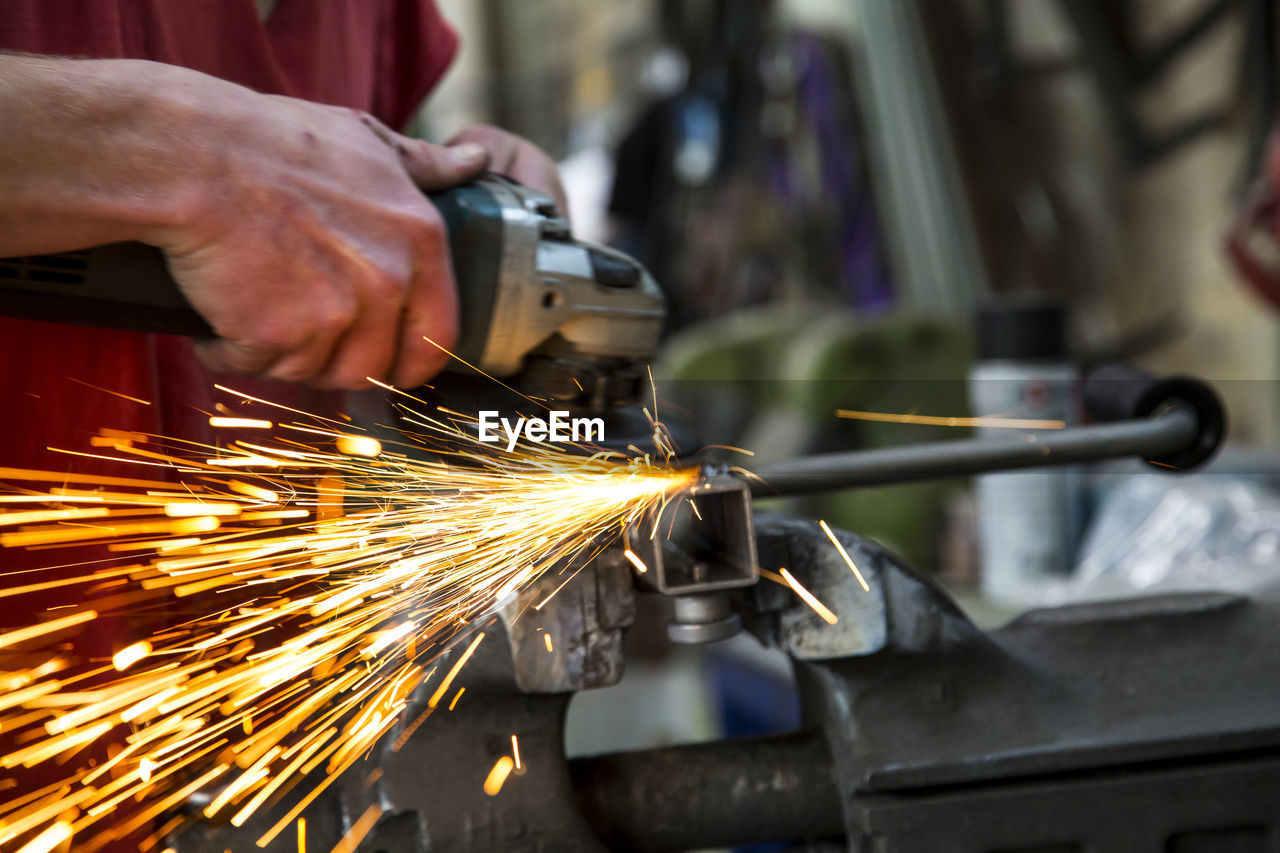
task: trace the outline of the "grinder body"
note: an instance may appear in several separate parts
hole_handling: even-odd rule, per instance
[[[636,384],[657,347],[664,316],[664,299],[655,282],[637,261],[613,249],[573,240],[568,224],[548,196],[492,174],[472,183],[429,196],[444,218],[460,301],[460,333],[454,370],[476,370],[520,384],[526,390],[560,400],[595,405],[634,398]],[[0,260],[0,315],[135,331],[205,337],[217,334],[190,304],[169,273],[162,251],[140,243],[118,243],[74,252]]]

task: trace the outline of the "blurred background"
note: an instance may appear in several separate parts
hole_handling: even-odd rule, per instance
[[[1277,101],[1275,10],[1266,0],[592,0],[440,0],[462,39],[462,54],[419,118],[419,133],[442,139],[472,120],[498,124],[534,140],[561,162],[577,235],[626,248],[648,265],[671,301],[670,339],[656,373],[664,414],[696,424],[704,441],[750,448],[758,461],[820,451],[962,437],[967,430],[841,419],[835,409],[951,416],[1025,413],[985,397],[975,376],[1009,390],[1039,414],[1075,421],[1071,378],[1096,364],[1125,361],[1161,373],[1188,373],[1213,381],[1231,414],[1230,446],[1207,476],[1153,481],[1134,466],[1058,473],[987,488],[965,481],[857,491],[805,503],[778,504],[878,540],[944,582],[981,624],[994,625],[1032,604],[1201,584],[1254,587],[1270,581],[1280,544],[1272,448],[1280,441],[1280,355],[1271,267],[1268,143]],[[576,697],[569,725],[569,751],[579,753],[785,728],[796,723],[787,667],[742,638],[708,649],[669,651],[657,616],[633,630],[624,683]],[[1008,559],[1039,566],[1014,589],[999,574]],[[1009,325],[1037,330],[1026,352],[1008,349]]]

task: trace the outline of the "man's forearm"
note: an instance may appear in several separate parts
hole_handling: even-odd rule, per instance
[[[6,130],[0,134],[0,256],[67,250],[121,240],[144,239],[178,226],[197,202],[199,175],[214,167],[215,152],[194,133],[200,112],[195,86],[213,79],[181,68],[134,60],[76,60],[0,53],[0,118]]]
[[[60,251],[136,239],[161,248],[176,284],[217,335],[197,345],[204,361],[216,371],[248,373],[328,387],[365,388],[370,377],[408,387],[419,385],[441,367],[457,333],[457,300],[442,217],[424,194],[473,179],[489,162],[481,146],[442,147],[400,136],[361,111],[262,93],[188,69],[133,60],[71,60],[9,55],[0,60],[0,256]]]

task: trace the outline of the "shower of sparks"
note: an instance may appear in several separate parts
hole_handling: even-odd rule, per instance
[[[522,772],[523,768],[521,763],[518,738],[516,734],[512,734],[511,738],[513,759],[514,763],[514,770],[518,772]]]
[[[414,429],[413,444],[386,446],[345,422],[290,412],[266,434],[260,418],[216,418],[212,423],[261,433],[212,446],[103,429],[87,455],[141,465],[137,479],[0,468],[0,546],[49,552],[48,569],[0,575],[0,606],[21,612],[25,595],[43,595],[30,624],[0,632],[0,776],[42,779],[27,795],[0,799],[0,849],[53,850],[69,841],[88,853],[166,819],[198,792],[205,792],[203,814],[239,825],[302,785],[305,795],[258,842],[265,846],[295,820],[303,850],[302,809],[397,724],[415,688],[433,689],[428,712],[440,703],[485,634],[478,629],[514,591],[551,571],[569,577],[628,529],[695,484],[698,470],[670,467],[643,454],[571,453],[545,443],[524,443],[509,455],[469,437],[469,419],[448,410],[405,411],[400,422]],[[127,625],[132,637],[105,660],[77,655],[74,635],[102,617]],[[495,795],[516,763],[507,756],[492,771],[484,789]],[[378,815],[364,814],[344,841],[353,850]],[[449,668],[432,666],[444,652],[460,650]],[[150,850],[164,845],[164,832],[149,837]]]
[[[830,528],[824,520],[819,520],[820,527],[835,547],[844,561],[852,571],[860,585],[865,592],[871,590],[864,577],[853,561],[851,557]]]
[[[1014,418],[996,416],[962,417],[930,416],[910,414],[883,413],[838,409],[835,416],[845,419],[905,424],[960,427],[1026,429],[1063,429],[1067,425],[1061,420]]]

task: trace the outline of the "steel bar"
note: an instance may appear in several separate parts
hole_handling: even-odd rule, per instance
[[[673,851],[781,841],[843,837],[844,827],[834,770],[824,739],[816,731],[769,737],[731,740],[576,759],[569,766],[581,808],[600,839],[613,851]]]
[[[766,465],[755,470],[751,486],[753,496],[791,495],[970,475],[997,471],[1071,464],[1134,456],[1159,457],[1176,453],[1195,444],[1200,429],[1194,412],[1178,405],[1150,418],[1102,425],[1029,433],[1016,437],[935,442],[880,449],[814,455]]]

